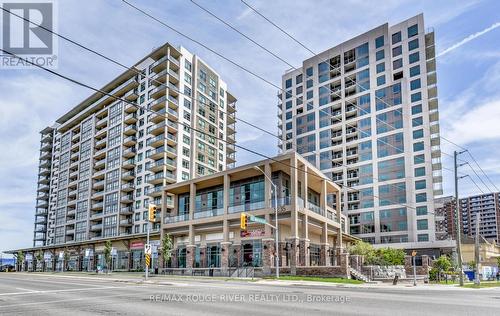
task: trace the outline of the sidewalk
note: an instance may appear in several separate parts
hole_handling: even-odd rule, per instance
[[[125,272],[118,272],[107,274],[101,274],[78,272],[66,272],[62,273],[42,272],[16,272],[16,274],[23,274],[32,276],[66,278],[72,278],[103,281],[102,280],[117,282],[123,282],[139,284],[149,284],[168,285],[182,281],[195,281],[207,283],[214,282],[214,283],[227,282],[251,282],[256,284],[280,286],[311,286],[351,288],[372,288],[393,289],[432,290],[469,290],[466,288],[461,288],[455,285],[427,284],[419,284],[415,287],[413,284],[404,284],[392,285],[392,283],[374,283],[352,284],[325,282],[294,280],[283,280],[252,278],[209,277],[195,276],[173,276],[153,275],[146,281],[143,273]]]

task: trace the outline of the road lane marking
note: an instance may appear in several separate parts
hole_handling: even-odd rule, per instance
[[[121,289],[133,287],[139,287],[137,286],[128,286],[122,287],[114,286],[111,286],[107,287],[97,287],[87,288],[71,289],[49,290],[37,290],[25,292],[16,292],[4,293],[0,293],[0,296],[18,295],[29,294],[46,294],[55,293],[66,292],[87,291],[93,290],[114,289]],[[143,286],[145,285],[140,285]]]

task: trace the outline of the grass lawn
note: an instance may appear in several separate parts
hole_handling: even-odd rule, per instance
[[[279,280],[296,281],[305,281],[326,282],[332,283],[351,284],[362,284],[365,282],[358,280],[349,279],[343,278],[321,277],[299,276],[280,276]],[[274,277],[268,277],[270,278],[265,278],[268,279],[277,279]]]
[[[500,287],[500,282],[494,281],[481,281],[480,285],[478,286],[472,283],[463,285],[466,288],[485,288],[496,287]]]

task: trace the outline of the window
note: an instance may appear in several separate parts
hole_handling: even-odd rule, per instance
[[[422,220],[417,220],[417,230],[424,230],[428,229],[428,220],[426,219],[420,219]]]
[[[409,63],[411,64],[415,62],[419,61],[419,52],[416,52],[409,55]]]
[[[303,75],[301,74],[300,74],[296,76],[296,84],[298,84],[302,83],[303,79]]]
[[[427,198],[426,193],[418,193],[420,194],[416,194],[416,201],[417,203],[422,202],[426,202],[427,200]]]
[[[415,79],[417,80],[412,80],[410,83],[410,90],[416,90],[421,88],[421,80],[419,79]]]
[[[421,176],[425,176],[425,167],[418,167],[420,168],[415,168],[414,172],[414,176],[417,177]]]
[[[376,54],[376,61],[380,60],[386,57],[385,56],[384,50],[379,50],[381,51],[377,51]]]
[[[292,84],[292,79],[290,78],[286,80],[285,83],[285,89],[287,89],[291,88]]]
[[[412,106],[411,113],[412,111],[412,115],[418,114],[422,112],[422,106],[421,104],[417,104],[419,105]]]
[[[421,92],[417,92],[419,93],[415,93],[411,95],[411,102],[416,102],[421,101]]]
[[[410,51],[419,47],[419,44],[418,39],[415,39],[409,42],[408,43],[408,50]]]
[[[309,77],[313,75],[313,69],[314,68],[310,67],[306,69],[306,76]]]
[[[313,81],[314,80],[310,79],[306,81],[306,87],[307,89],[312,87],[313,85]]]
[[[400,42],[401,40],[401,32],[397,32],[397,33],[392,34],[392,43],[393,45]]]
[[[378,86],[382,85],[386,83],[385,75],[383,75],[378,77],[377,78],[377,84]]]
[[[428,206],[417,206],[416,209],[416,215],[419,216],[423,215],[427,215],[428,212],[427,207]]]
[[[423,138],[424,132],[423,134],[423,129],[421,129],[413,131],[413,139],[418,139]]]
[[[376,72],[379,73],[385,71],[385,63],[379,63],[381,64],[377,64],[376,67]]]
[[[425,189],[426,187],[426,180],[417,180],[419,181],[415,181],[415,188],[416,190]]]
[[[424,143],[422,142],[417,142],[419,143],[414,143],[413,146],[413,150],[414,152],[419,151],[425,150],[424,149]]]
[[[404,65],[403,64],[401,57],[400,59],[394,60],[393,63],[393,70],[395,70],[400,68]]]
[[[423,163],[425,162],[425,158],[424,154],[422,154],[414,156],[414,164],[418,164]]]
[[[420,74],[420,67],[418,64],[417,66],[411,67],[410,70],[410,77],[412,77],[416,76]]]
[[[307,91],[307,98],[308,100],[313,98],[313,90],[309,90],[311,91]]]
[[[379,206],[384,206],[397,204],[406,203],[406,192],[405,183],[405,182],[387,185],[383,185],[379,186]]]
[[[418,117],[412,120],[412,126],[415,127],[423,125],[423,119],[422,117]]]
[[[416,25],[413,25],[409,27],[408,26],[407,32],[408,30],[408,38],[410,38],[418,34],[418,24],[414,24]]]
[[[376,48],[380,48],[380,47],[384,46],[384,36],[380,36],[375,39],[375,44]]]
[[[405,177],[405,167],[404,157],[378,162],[378,181],[385,181],[397,179],[401,179]]]
[[[402,46],[400,45],[401,46],[394,47],[392,50],[392,56],[394,57],[398,56],[402,54]]]
[[[427,234],[419,234],[417,235],[418,241],[419,242],[425,242],[429,241],[429,235]]]

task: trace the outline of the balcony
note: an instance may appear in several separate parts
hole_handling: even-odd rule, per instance
[[[39,175],[44,176],[49,175],[50,173],[50,169],[44,168],[40,168]]]
[[[105,164],[106,160],[105,158],[97,160],[96,160],[94,164],[94,168],[97,170],[101,170],[101,169],[105,168]]]
[[[102,210],[103,208],[103,202],[96,202],[98,203],[93,203],[91,207],[92,210]]]
[[[106,153],[106,148],[99,150],[95,152],[94,153],[94,158],[99,159],[105,157]]]
[[[136,151],[137,151],[135,147],[130,147],[132,148],[127,148],[123,150],[123,157],[127,158],[131,158],[135,156],[136,155]]]
[[[162,97],[151,102],[149,104],[150,109],[156,112],[157,111],[162,110],[160,109],[165,108],[166,104],[167,97],[165,96]]]
[[[124,109],[125,113],[132,113],[136,112],[138,107],[137,105],[133,105],[133,104],[128,103],[126,104]]]
[[[134,179],[135,175],[135,174],[134,170],[130,170],[130,171],[123,172],[122,175],[122,179],[128,181]]]
[[[104,188],[104,185],[105,181],[103,180],[98,180],[100,181],[96,181],[94,182],[92,187],[94,188],[92,189],[100,189]]]
[[[135,168],[135,162],[134,158],[129,158],[131,159],[127,159],[123,161],[122,167],[126,169],[130,169]]]
[[[93,231],[98,231],[102,230],[103,225],[102,224],[102,223],[98,224],[94,224],[90,226],[90,230]]]
[[[138,97],[138,91],[137,89],[133,89],[126,93],[123,97],[124,98],[129,101],[132,101],[137,99]]]
[[[131,113],[127,115],[126,115],[124,119],[124,123],[129,124],[133,124],[137,122],[137,113]]]
[[[131,194],[125,194],[127,195],[122,195],[120,200],[121,200],[122,203],[129,203],[133,202],[134,198],[133,200],[133,195]]]
[[[145,180],[149,183],[154,185],[163,183],[163,180],[166,179],[174,180],[176,179],[174,174],[170,172],[164,173],[162,172],[151,175],[147,175]]]
[[[310,202],[308,202],[308,209],[316,213],[324,216],[325,214],[324,215],[324,210],[322,209],[318,206]]]
[[[152,138],[149,138],[146,143],[148,145],[146,146],[156,147],[154,148],[164,145],[165,137],[163,134],[161,134],[157,136]]]
[[[129,182],[127,183],[123,183],[121,186],[121,190],[125,192],[130,192],[134,190],[135,188],[134,184],[133,182]]]
[[[177,152],[175,148],[168,146],[164,147],[166,148],[167,156],[170,158],[175,158],[177,156]]]
[[[93,173],[92,178],[97,179],[104,179],[104,176],[106,172],[106,169],[102,169],[104,170],[100,170]]]
[[[219,216],[224,214],[224,209],[222,208],[218,208],[216,209],[209,210],[207,211],[203,211],[199,212],[195,210],[194,215],[193,213],[194,219],[196,219],[205,218]]]
[[[167,224],[179,222],[185,221],[189,220],[189,214],[181,214],[183,215],[172,216],[168,216],[164,218],[164,223]]]
[[[164,134],[165,128],[166,123],[165,122],[161,122],[161,123],[156,124],[149,127],[148,129],[148,133],[150,133],[156,136],[160,134]]]
[[[228,207],[228,213],[236,213],[241,212],[254,210],[263,209],[265,208],[265,202],[263,201],[258,201],[260,202],[246,203],[245,203],[237,205],[233,205]]]
[[[157,99],[161,97],[166,95],[167,90],[165,86],[163,85],[161,85],[151,90],[149,93],[150,98]]]
[[[125,206],[127,207],[122,207],[120,213],[120,214],[127,215],[133,214],[134,211],[132,206]]]
[[[164,56],[151,64],[150,69],[156,73],[158,73],[167,68],[167,63],[168,57],[166,56]]]
[[[167,144],[171,146],[176,145],[177,143],[177,139],[175,135],[170,133],[167,133]]]
[[[132,226],[132,219],[123,219],[121,220],[120,221],[120,226]]]
[[[45,184],[40,184],[38,187],[38,191],[43,192],[49,192],[50,188],[50,186]]]
[[[137,128],[135,124],[134,125],[130,125],[125,127],[123,133],[128,136],[135,135],[137,132]]]
[[[156,160],[160,158],[163,158],[165,151],[165,146],[163,146],[156,148],[157,149],[151,151],[149,157],[147,158],[150,158],[154,160]]]
[[[106,126],[107,126],[108,120],[108,119],[109,118],[105,117],[101,119],[100,119],[96,122],[96,126],[95,124],[96,129],[100,129]]]

